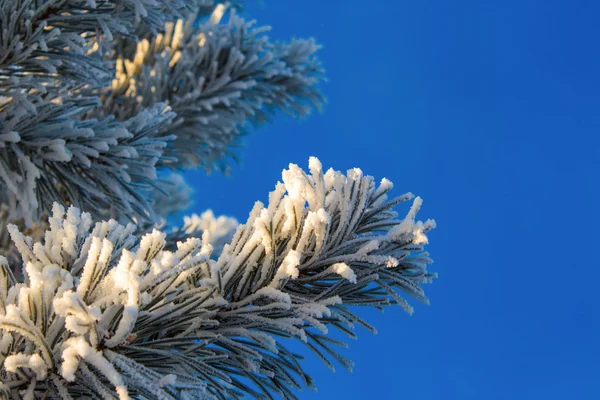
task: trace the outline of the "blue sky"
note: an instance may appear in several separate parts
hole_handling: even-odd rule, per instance
[[[301,399],[600,399],[600,315],[597,296],[600,265],[597,255],[600,194],[600,108],[599,3],[591,1],[411,1],[305,0],[297,2],[268,0],[264,7],[252,2],[245,11],[261,24],[273,25],[272,39],[314,36],[324,47],[320,52],[330,81],[322,87],[329,101],[323,113],[300,122],[281,117],[247,138],[241,162],[230,178],[198,172],[187,172],[187,179],[198,189],[193,212],[211,208],[218,214],[230,214],[244,222],[255,200],[264,200],[290,161],[306,167],[309,155],[317,155],[326,167],[342,170],[357,166],[377,178],[387,177],[395,183],[395,194],[411,191],[425,199],[420,218],[435,218],[439,227],[430,234],[430,249],[440,278],[426,288],[432,304],[426,307],[413,301],[417,311],[412,317],[393,307],[383,314],[366,310],[362,314],[380,330],[376,336],[359,329],[359,337],[344,354],[357,362],[353,374],[339,367],[335,375],[311,357],[305,364],[317,379],[319,392],[300,392]]]

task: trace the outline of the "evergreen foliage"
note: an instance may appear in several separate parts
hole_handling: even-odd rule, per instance
[[[403,293],[427,304],[422,287],[436,276],[426,270],[431,261],[425,249],[434,221],[416,221],[422,201],[409,193],[393,198],[388,197],[393,185],[385,178],[378,184],[359,169],[323,171],[320,160],[311,157],[307,172],[291,163],[265,205],[257,201],[245,224],[209,211],[185,218],[182,227],[171,227],[166,217],[187,207],[194,193],[180,175],[186,167],[227,172],[250,125],[259,126],[277,112],[303,118],[326,101],[317,88],[325,75],[316,53],[320,47],[312,38],[273,42],[265,34],[269,30],[239,16],[240,4],[217,4],[210,0],[0,0],[0,291],[0,397],[11,399],[83,398],[106,399],[179,399],[296,398],[295,389],[316,385],[302,366],[302,356],[286,349],[286,338],[296,338],[333,370],[335,361],[350,370],[353,363],[338,351],[346,345],[326,335],[332,327],[353,339],[355,325],[376,329],[356,315],[356,305],[381,309],[392,304],[413,312]],[[413,200],[404,218],[397,218],[396,205]]]
[[[92,223],[92,217],[72,206],[66,211],[56,202],[43,239],[35,242],[10,224],[8,229],[22,257],[25,283],[17,284],[4,257],[0,259],[0,329],[3,333],[0,345],[2,387],[8,398],[33,398],[64,397],[175,399],[269,397],[295,398],[292,388],[313,387],[315,382],[301,367],[299,356],[287,350],[280,338],[297,338],[332,368],[334,359],[350,370],[353,364],[335,349],[345,344],[327,337],[328,330],[334,327],[354,338],[353,327],[358,324],[375,330],[355,314],[351,306],[381,307],[396,303],[412,314],[412,308],[400,293],[428,302],[420,285],[429,282],[436,276],[425,269],[431,261],[424,249],[426,234],[436,223],[415,221],[422,200],[417,196],[405,218],[399,221],[393,207],[414,197],[409,193],[388,200],[391,183],[384,179],[379,186],[356,168],[345,174],[331,170],[323,173],[319,160],[310,159],[310,176],[293,164],[283,172],[283,179],[270,194],[268,206],[257,201],[245,225],[240,225],[217,259],[213,259],[212,232],[223,233],[223,222],[203,231],[202,237],[169,244],[169,236],[156,230],[137,238],[134,224],[123,226],[114,220]]]

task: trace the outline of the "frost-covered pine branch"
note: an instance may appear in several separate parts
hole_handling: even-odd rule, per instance
[[[107,210],[109,204],[129,216],[152,217],[153,212],[140,190],[149,188],[149,180],[154,179],[155,166],[169,138],[156,136],[160,126],[172,120],[174,116],[165,105],[158,104],[122,122],[116,122],[112,116],[96,120],[83,118],[84,114],[98,106],[98,99],[90,94],[93,90],[109,85],[114,76],[114,63],[105,58],[111,40],[120,35],[131,37],[131,32],[138,25],[156,33],[168,21],[181,17],[200,6],[206,7],[207,1],[163,0],[102,1],[86,0],[0,0],[0,137],[0,201],[7,204],[12,218],[22,218],[29,225],[50,209],[53,201],[80,205],[92,210]]]
[[[117,74],[109,95],[104,98],[105,111],[122,119],[138,113],[140,109],[162,102],[168,104],[177,115],[175,122],[167,127],[168,132],[177,136],[172,145],[165,150],[167,154],[178,159],[176,164],[188,167],[202,166],[208,169],[227,169],[226,156],[235,156],[230,149],[238,144],[248,121],[259,123],[267,120],[270,113],[280,110],[296,117],[305,117],[314,108],[320,109],[325,100],[316,87],[323,78],[323,69],[315,54],[319,47],[314,40],[294,39],[288,43],[272,42],[265,35],[269,27],[255,27],[255,21],[246,22],[232,11],[226,23],[219,23],[224,12],[223,6],[197,28],[194,17],[167,24],[164,33],[129,46],[123,45],[117,57]],[[167,157],[166,164],[172,164]]]
[[[315,384],[302,365],[300,356],[289,351],[281,338],[295,337],[318,354],[331,368],[335,359],[348,369],[353,365],[334,348],[345,344],[327,336],[328,329],[337,328],[352,338],[355,324],[374,329],[354,313],[356,305],[376,307],[397,304],[412,312],[401,292],[427,303],[421,286],[436,276],[428,272],[427,233],[435,224],[430,220],[424,223],[415,220],[422,199],[416,197],[405,218],[398,219],[393,207],[414,197],[410,193],[391,199],[387,198],[392,185],[386,178],[379,185],[356,168],[344,174],[331,170],[323,173],[320,162],[313,157],[309,163],[310,175],[293,164],[283,172],[283,180],[270,195],[268,205],[256,203],[246,224],[238,226],[236,233],[217,260],[211,258],[210,234],[182,241],[170,252],[166,234],[156,231],[135,238],[133,225],[123,226],[114,221],[93,223],[90,215],[70,206],[67,212],[56,203],[43,240],[35,242],[10,225],[9,231],[22,257],[26,280],[23,284],[16,283],[4,259],[0,258],[0,361],[0,389],[9,399],[58,397],[67,398],[224,399],[246,396],[296,398],[292,389]]]
[[[172,243],[178,239],[182,239],[186,237],[197,237],[201,238],[204,233],[208,231],[210,238],[210,243],[212,247],[212,258],[219,258],[225,245],[230,242],[237,229],[239,224],[235,218],[224,216],[223,215],[216,217],[211,210],[207,210],[200,215],[194,214],[184,217],[184,225],[179,229],[172,233],[168,237],[168,241]]]
[[[153,32],[160,31],[167,22],[183,17],[192,11],[212,6],[213,1],[207,0],[18,0],[0,0],[0,26],[2,26],[2,39],[0,43],[0,73],[3,83],[9,83],[26,88],[36,82],[36,78],[45,77],[49,80],[70,80],[94,82],[104,78],[112,79],[109,65],[102,58],[103,52],[97,50],[118,36],[131,36],[137,26],[142,26]],[[19,81],[26,76],[30,76],[22,82],[24,86],[18,85]]]
[[[12,241],[6,226],[11,223],[16,226],[24,234],[32,238],[33,241],[40,241],[49,227],[47,218],[43,218],[36,224],[27,227],[23,219],[14,219],[10,218],[10,214],[7,206],[3,204],[0,204],[0,255],[4,256],[12,267],[12,273],[18,280],[22,280],[21,257],[16,247]]]
[[[215,217],[214,213],[209,209],[199,215],[195,214],[183,217],[183,225],[180,226],[169,224],[166,220],[159,224],[142,224],[138,225],[134,235],[141,236],[155,229],[158,229],[166,233],[166,241],[165,250],[169,250],[173,251],[177,249],[177,243],[192,238],[202,239],[206,232],[209,236],[209,242],[212,248],[211,258],[216,259],[220,256],[225,245],[229,243],[233,237],[239,224],[235,218],[224,216]],[[168,201],[167,196],[164,201]]]
[[[226,24],[217,24],[226,7],[209,0],[0,0],[0,131],[0,202],[7,206],[12,219],[22,218],[29,226],[49,212],[55,200],[65,206],[72,204],[94,213],[94,217],[117,216],[119,220],[158,221],[154,193],[167,193],[169,186],[156,179],[160,167],[179,168],[200,165],[225,169],[231,146],[236,146],[246,122],[261,121],[267,113],[277,109],[301,116],[307,114],[309,105],[318,106],[323,99],[314,86],[321,80],[322,69],[313,54],[317,47],[313,41],[292,40],[289,44],[269,42],[260,30],[233,15]],[[199,28],[194,28],[193,21],[202,17],[208,20]]]
[[[127,121],[117,122],[110,116],[102,120],[77,118],[93,107],[93,101],[57,97],[60,103],[48,102],[47,96],[43,99],[34,99],[32,105],[36,109],[31,113],[14,102],[9,102],[3,109],[0,105],[0,174],[1,184],[0,201],[8,205],[11,216],[24,218],[27,223],[39,220],[40,215],[48,211],[54,201],[69,204],[81,205],[97,213],[115,208],[120,214],[145,219],[154,219],[154,212],[145,194],[153,189],[157,177],[156,164],[168,142],[169,137],[153,137],[175,117],[164,104],[157,104],[153,108],[144,110]]]

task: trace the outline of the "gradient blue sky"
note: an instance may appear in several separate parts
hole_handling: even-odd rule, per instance
[[[393,307],[383,314],[366,311],[362,314],[379,328],[378,336],[363,330],[345,353],[357,363],[352,375],[340,367],[334,375],[312,357],[306,364],[317,379],[319,392],[303,391],[301,399],[600,399],[600,313],[598,309],[600,266],[597,255],[600,195],[600,55],[599,2],[589,1],[399,1],[317,0],[289,1],[267,0],[264,7],[249,1],[246,14],[273,27],[271,38],[314,37],[325,46],[320,52],[330,81],[322,87],[329,100],[324,113],[299,122],[281,117],[247,138],[241,166],[234,168],[232,178],[193,172],[186,177],[198,189],[193,212],[211,208],[218,214],[230,214],[244,222],[255,200],[264,200],[290,161],[306,167],[309,155],[317,155],[326,167],[344,170],[357,166],[378,179],[385,176],[395,183],[395,194],[411,191],[425,198],[420,218],[435,218],[439,226],[430,236],[430,249],[440,278],[426,288],[432,306],[416,304],[416,313],[412,317]]]

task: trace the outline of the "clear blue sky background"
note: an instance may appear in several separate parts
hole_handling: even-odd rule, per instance
[[[313,36],[325,46],[320,52],[330,82],[322,87],[329,101],[324,113],[300,122],[281,118],[247,138],[241,166],[233,169],[233,178],[189,172],[186,177],[197,189],[195,212],[210,208],[219,214],[228,214],[244,221],[255,200],[264,200],[290,161],[306,167],[309,155],[317,155],[326,167],[344,170],[357,166],[376,178],[387,177],[396,184],[396,194],[411,191],[425,198],[420,218],[436,218],[439,227],[430,235],[430,248],[440,278],[426,288],[432,306],[417,305],[412,318],[395,307],[382,314],[365,310],[363,314],[380,329],[377,337],[363,330],[345,353],[357,363],[352,375],[341,368],[334,374],[310,357],[306,365],[317,378],[319,392],[303,391],[301,399],[600,399],[600,336],[598,235],[600,195],[600,22],[600,4],[593,1],[390,1],[327,0],[267,1],[263,7],[250,3],[245,12],[263,24],[273,25],[272,39]]]

